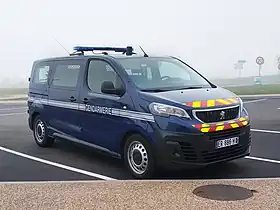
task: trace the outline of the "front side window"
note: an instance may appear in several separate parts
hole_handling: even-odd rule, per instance
[[[63,63],[57,63],[54,74],[53,79],[53,83],[52,81],[53,86],[59,87],[74,88],[77,86],[78,82],[79,74],[80,74],[81,66],[70,62],[65,63],[65,62]]]
[[[176,59],[172,58],[162,58],[144,57],[142,58],[119,58],[118,60],[137,87],[143,90],[152,89],[175,89],[194,88],[192,87],[201,88],[210,88],[211,86],[207,81],[188,66]]]
[[[102,60],[91,60],[89,65],[87,79],[88,86],[91,91],[92,92],[101,94],[101,87],[103,82],[105,81],[109,81],[113,83],[115,89],[120,89],[122,86],[122,82],[120,78],[110,64]]]

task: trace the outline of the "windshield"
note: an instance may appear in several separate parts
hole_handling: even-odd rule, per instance
[[[145,57],[141,58],[120,58],[119,61],[138,88],[142,90],[169,90],[176,89],[199,88],[211,88],[211,85],[202,77],[189,67],[183,63],[176,59],[172,58],[156,58]]]

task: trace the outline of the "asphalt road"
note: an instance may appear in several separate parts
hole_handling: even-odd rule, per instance
[[[0,103],[0,182],[17,181],[49,181],[111,179],[109,178],[124,180],[133,179],[120,161],[97,153],[93,150],[86,147],[63,141],[57,141],[53,147],[47,149],[38,147],[35,143],[31,132],[28,128],[27,121],[26,104],[6,104]],[[267,100],[250,101],[245,101],[245,106],[248,110],[252,121],[252,149],[250,157],[234,161],[214,167],[209,167],[202,169],[197,169],[178,171],[169,171],[160,172],[154,176],[155,179],[223,179],[246,178],[265,178],[280,177],[280,122],[279,118],[280,114],[280,99],[265,99]]]

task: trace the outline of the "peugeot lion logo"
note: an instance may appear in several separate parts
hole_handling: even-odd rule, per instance
[[[225,111],[221,111],[220,114],[220,120],[226,119],[225,118]]]

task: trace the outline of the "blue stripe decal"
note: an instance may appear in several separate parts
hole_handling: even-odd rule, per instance
[[[31,97],[29,97],[28,100],[30,102],[51,106],[70,109],[83,111],[97,113],[104,114],[121,117],[132,119],[140,120],[144,121],[155,122],[154,117],[153,115],[149,113],[139,112],[127,110],[113,108],[90,105],[81,104],[70,102],[65,102],[53,100],[43,99]]]

